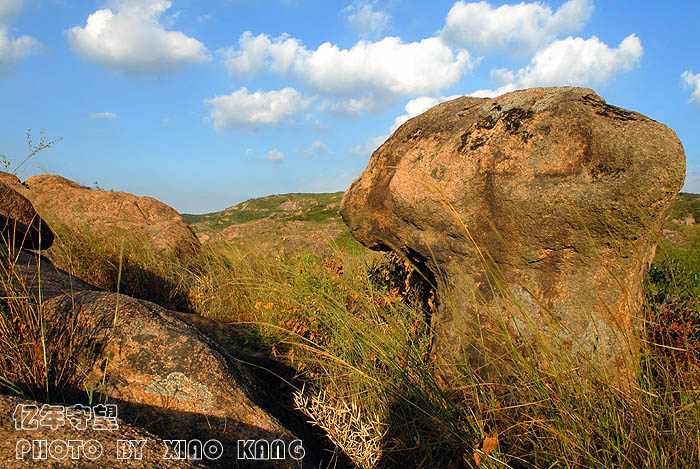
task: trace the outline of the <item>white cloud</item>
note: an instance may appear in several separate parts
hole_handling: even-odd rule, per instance
[[[537,52],[527,67],[519,70],[517,74],[511,74],[516,79],[495,90],[478,90],[469,95],[477,97],[494,97],[514,90],[538,86],[589,86],[609,81],[617,74],[631,70],[637,65],[643,54],[643,49],[640,39],[634,34],[630,34],[615,48],[611,48],[594,36],[588,39],[570,37],[554,42]],[[493,70],[492,75],[495,79],[509,77],[506,70]]]
[[[316,91],[332,95],[347,97],[363,96],[372,93],[378,96],[384,94],[414,95],[431,93],[454,84],[472,67],[469,53],[465,50],[454,51],[438,38],[430,38],[417,42],[406,43],[397,37],[387,37],[377,42],[359,41],[351,49],[342,49],[327,42],[321,45],[315,50],[311,50],[302,45],[300,41],[287,35],[271,38],[263,33],[255,37],[249,31],[240,35],[238,48],[233,47],[219,51],[232,74],[252,73],[265,69],[278,73],[286,73],[300,79]]]
[[[281,161],[284,157],[285,156],[282,152],[277,149],[273,149],[268,152],[266,158],[268,160],[278,162],[276,161]]]
[[[630,34],[615,49],[611,49],[604,43],[594,36],[589,39],[567,37],[566,39],[556,41],[537,53],[529,65],[518,73],[518,80],[521,87],[527,87],[547,85],[583,85],[608,81],[616,73],[631,70],[639,61],[643,52],[642,43],[636,35]]]
[[[218,96],[204,100],[205,103],[213,107],[209,117],[213,122],[215,128],[219,130],[239,128],[252,128],[264,125],[279,123],[308,107],[310,99],[306,99],[296,90],[292,88],[285,88],[281,90],[260,91],[250,94],[247,88],[243,87],[229,95]]]
[[[321,108],[329,109],[331,113],[344,117],[357,117],[369,113],[375,113],[381,111],[387,100],[383,98],[378,98],[371,94],[358,98],[352,98],[332,104],[327,103],[318,110],[325,110]]]
[[[8,24],[19,12],[23,6],[23,0],[3,0],[0,3],[0,24]]]
[[[508,83],[494,90],[488,89],[484,89],[478,90],[468,94],[468,96],[474,97],[485,98],[489,98],[499,96],[506,93],[520,89],[513,83]]]
[[[0,73],[11,71],[21,58],[36,54],[41,49],[41,44],[35,39],[26,35],[16,38],[11,38],[5,26],[0,25]]]
[[[10,22],[19,12],[23,5],[23,0],[0,0],[0,73],[9,73],[20,59],[38,53],[42,45],[31,36],[25,35],[15,38],[10,37],[7,26]]]
[[[437,104],[460,97],[460,95],[454,95],[450,96],[443,96],[437,97],[421,96],[417,98],[409,100],[405,106],[406,113],[395,118],[394,123],[391,127],[389,134],[378,136],[368,138],[365,143],[352,146],[349,150],[349,152],[356,155],[365,157],[370,155],[378,148],[404,123],[410,119],[423,113]]]
[[[408,120],[423,113],[437,104],[460,97],[460,95],[434,97],[422,96],[411,100],[406,104],[405,109],[406,113],[395,118],[394,123],[390,129],[392,133]]]
[[[172,6],[169,0],[118,0],[113,3],[115,11],[108,8],[95,11],[89,16],[85,27],[76,26],[67,31],[68,40],[73,50],[84,59],[123,71],[131,75],[142,75],[157,74],[174,69],[186,63],[200,63],[210,60],[206,47],[199,41],[178,31],[166,31],[161,21],[164,12]]]
[[[500,85],[504,85],[513,82],[515,78],[514,74],[511,70],[503,69],[493,69],[490,73],[491,80]]]
[[[255,73],[268,66],[273,71],[279,73],[287,71],[299,57],[308,52],[297,39],[289,37],[286,33],[276,38],[271,38],[263,33],[254,37],[250,31],[245,31],[239,38],[239,46],[238,50],[232,47],[218,51],[226,64],[231,74]]]
[[[98,113],[95,113],[91,114],[91,118],[94,119],[106,119],[110,120],[118,118],[117,114],[110,112],[102,112]]]
[[[549,7],[539,2],[529,3],[523,2],[513,5],[505,5],[495,8],[485,1],[467,3],[460,1],[456,2],[447,14],[445,27],[440,34],[446,42],[461,46],[474,45],[486,48],[502,48],[513,42],[525,43],[533,48],[549,42],[559,34],[576,31],[583,27],[592,14],[594,8],[592,0],[569,0],[555,12]]]
[[[693,74],[689,71],[685,71],[680,77],[684,80],[686,85],[694,89],[690,100],[695,102],[700,106],[700,74]]]
[[[443,96],[437,97],[421,96],[417,98],[409,100],[405,106],[406,113],[395,118],[394,123],[391,127],[389,134],[378,136],[368,138],[365,143],[352,146],[349,150],[349,152],[356,155],[365,157],[370,155],[386,141],[401,125],[410,119],[423,113],[437,104],[460,97],[460,95],[454,95],[450,96]]]
[[[347,16],[347,21],[350,26],[360,37],[365,38],[375,37],[384,31],[388,25],[390,19],[390,15],[382,11],[378,11],[374,9],[374,2],[370,2],[365,0],[357,0],[343,9],[343,11]]]
[[[334,153],[320,140],[317,140],[312,142],[311,146],[300,151],[307,156],[324,155],[330,155]]]

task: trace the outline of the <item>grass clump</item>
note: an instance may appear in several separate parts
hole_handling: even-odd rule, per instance
[[[146,238],[135,233],[123,233],[123,235],[100,236],[89,229],[78,226],[70,228],[59,224],[51,224],[55,237],[53,246],[45,253],[55,266],[99,288],[153,302],[169,308],[187,312],[191,310],[188,298],[188,288],[183,284],[184,275],[191,259],[182,258],[173,253],[160,252],[154,249]]]
[[[13,394],[45,402],[63,391],[68,383],[68,369],[71,363],[73,338],[69,324],[57,329],[46,322],[44,315],[44,303],[41,297],[41,290],[32,291],[21,272],[19,256],[21,252],[5,245],[0,252],[0,291],[3,295],[0,299],[0,389],[2,393]]]

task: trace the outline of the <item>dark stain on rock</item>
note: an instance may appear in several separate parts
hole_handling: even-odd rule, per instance
[[[519,130],[523,122],[521,121],[531,118],[535,113],[531,110],[526,111],[520,108],[513,108],[503,113],[503,120],[505,124],[506,131],[512,134],[516,134]]]
[[[487,116],[476,124],[478,129],[493,129],[498,121],[498,118],[494,118],[493,116]]]
[[[620,177],[620,174],[625,172],[625,168],[614,168],[607,165],[603,163],[599,163],[590,169],[590,174],[594,179],[598,180],[606,176],[616,178]]]
[[[421,137],[423,133],[423,131],[420,127],[412,132],[407,136],[406,140],[415,140]]]
[[[622,121],[634,121],[638,120],[637,115],[633,112],[614,106],[608,104],[602,99],[590,94],[582,96],[581,102],[596,108],[596,114],[606,117]]]
[[[461,135],[460,138],[461,142],[457,149],[457,151],[461,153],[464,149],[466,146],[468,141],[471,134],[471,131],[467,131]]]
[[[473,151],[484,145],[487,141],[487,139],[482,136],[479,136],[475,137],[469,148]]]
[[[540,134],[547,135],[550,133],[551,129],[551,125],[547,124],[537,127]]]

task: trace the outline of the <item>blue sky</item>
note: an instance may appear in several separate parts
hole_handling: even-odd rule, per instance
[[[451,1],[181,0],[0,0],[0,151],[18,164],[26,153],[25,133],[30,127],[37,141],[42,127],[48,139],[63,137],[53,148],[41,153],[18,173],[22,179],[38,173],[58,173],[83,184],[155,197],[188,214],[217,211],[251,197],[288,192],[343,191],[366,166],[370,154],[400,123],[448,97],[464,95],[490,96],[525,87],[565,85],[590,86],[610,103],[643,113],[673,128],[685,146],[688,165],[686,190],[700,192],[700,50],[697,32],[700,2],[568,0],[516,3]]]

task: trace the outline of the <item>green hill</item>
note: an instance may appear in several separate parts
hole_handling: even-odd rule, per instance
[[[343,192],[334,193],[293,193],[278,195],[273,195],[260,198],[251,199],[221,211],[198,215],[183,214],[184,218],[198,231],[207,232],[218,232],[230,226],[263,219],[270,219],[282,222],[298,221],[320,223],[339,221],[340,217],[337,212]]]
[[[334,247],[348,247],[354,249],[363,249],[350,235],[338,212],[342,192],[334,193],[291,193],[251,199],[218,212],[197,215],[182,214],[203,242],[228,242],[255,245],[264,248],[283,248],[297,251],[310,249],[315,250],[323,250]]]

